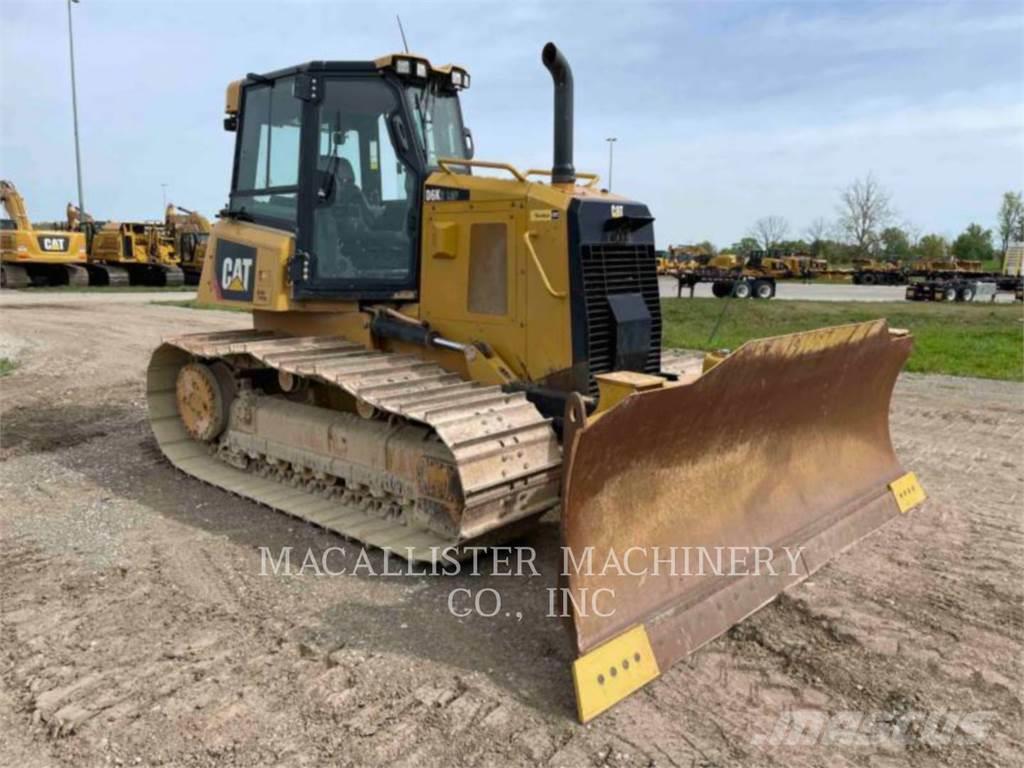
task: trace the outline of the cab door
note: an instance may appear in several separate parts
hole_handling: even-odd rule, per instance
[[[396,140],[401,131],[407,131],[401,118],[402,103],[399,91],[387,78],[329,74],[321,76],[318,101],[306,107],[307,124],[303,136],[303,171],[309,182],[306,197],[310,202],[300,221],[297,246],[305,262],[292,274],[296,297],[367,299],[415,298],[419,233],[419,177],[410,158],[411,147]]]

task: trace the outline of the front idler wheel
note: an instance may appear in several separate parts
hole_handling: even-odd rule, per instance
[[[227,426],[231,402],[234,396],[234,383],[230,373],[225,367],[219,365],[211,366],[198,362],[191,362],[184,365],[178,373],[176,385],[176,401],[180,417],[187,432],[194,439],[207,443],[219,436]]]

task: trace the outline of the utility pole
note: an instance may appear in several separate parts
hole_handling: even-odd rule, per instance
[[[84,202],[78,122],[77,107],[77,100],[75,70],[73,39],[72,14],[71,8],[72,2],[76,3],[80,0],[67,0],[69,38],[70,66],[72,95],[75,145],[77,180],[78,206],[84,221],[86,210]]]
[[[617,140],[617,137],[609,137],[605,139],[608,143],[609,149],[608,174],[608,191],[610,192],[612,189],[613,154],[613,148],[614,144]]]

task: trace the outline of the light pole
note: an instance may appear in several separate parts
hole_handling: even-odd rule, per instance
[[[70,66],[72,93],[74,129],[78,199],[78,206],[83,219],[86,211],[84,203],[78,124],[76,84],[73,39],[72,16],[71,8],[72,2],[76,3],[80,0],[68,0],[67,4],[69,36]]]
[[[163,202],[163,209],[166,210],[167,206],[167,200],[166,193],[167,183],[161,183]]]
[[[617,137],[609,137],[605,139],[608,143],[609,149],[608,176],[608,191],[612,191],[612,181],[613,159],[613,148],[614,144],[617,140]]]

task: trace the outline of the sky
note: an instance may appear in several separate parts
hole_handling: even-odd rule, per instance
[[[463,94],[463,112],[475,138],[477,158],[509,161],[521,167],[548,167],[551,162],[552,81],[539,60],[542,45],[552,39],[566,54],[574,71],[576,92],[575,167],[608,176],[608,137],[615,136],[612,190],[650,205],[659,246],[709,239],[721,246],[739,240],[762,215],[784,216],[796,237],[816,218],[834,219],[840,189],[871,171],[891,195],[900,220],[918,231],[954,236],[972,221],[993,228],[1002,192],[1024,188],[1024,4],[976,2],[795,3],[767,2],[493,2],[466,0],[373,3],[321,1],[263,3],[243,0],[83,0],[73,8],[85,206],[97,219],[161,219],[163,198],[212,215],[227,202],[234,134],[222,130],[225,86],[243,76],[316,59],[370,59],[402,47],[394,13],[400,13],[411,49],[436,63],[457,62],[471,71],[472,87]],[[0,0],[0,175],[20,187],[33,220],[60,219],[76,190],[66,2],[62,0]]]

